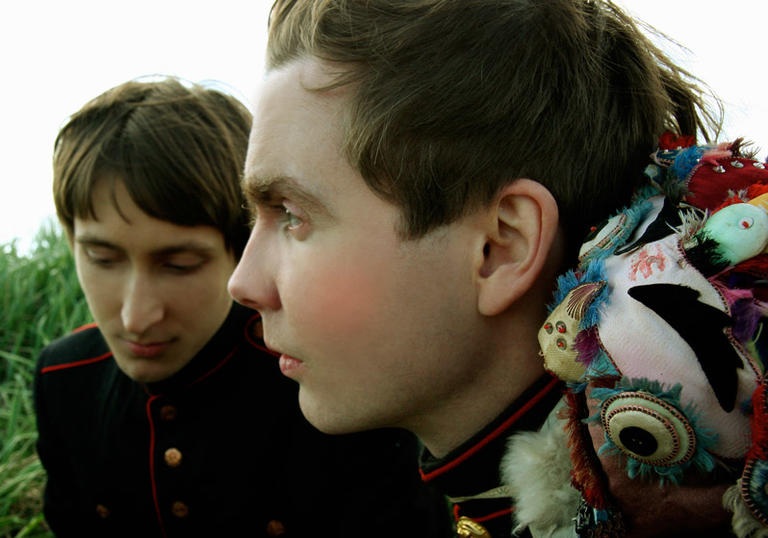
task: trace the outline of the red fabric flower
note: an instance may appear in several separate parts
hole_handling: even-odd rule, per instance
[[[673,150],[675,149],[689,147],[695,144],[695,136],[691,135],[686,135],[678,136],[668,130],[661,135],[659,142],[659,149],[666,150]]]

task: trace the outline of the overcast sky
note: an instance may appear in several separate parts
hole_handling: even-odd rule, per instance
[[[51,192],[51,149],[57,132],[69,115],[94,96],[126,80],[149,74],[173,74],[193,81],[216,80],[229,87],[248,105],[262,75],[267,16],[271,2],[267,0],[220,0],[216,2],[192,2],[176,0],[134,0],[129,3],[106,0],[69,0],[61,1],[4,2],[0,10],[0,62],[4,75],[0,103],[0,154],[4,176],[0,188],[0,244],[18,236],[23,249],[44,219],[54,214]],[[628,10],[687,47],[691,52],[674,51],[675,57],[709,85],[725,102],[727,123],[723,140],[743,135],[768,149],[768,89],[768,52],[765,22],[768,18],[768,3],[763,0],[733,0],[727,3],[704,0],[620,0]]]

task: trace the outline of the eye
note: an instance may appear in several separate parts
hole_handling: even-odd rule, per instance
[[[302,219],[297,216],[288,208],[284,208],[284,212],[287,225],[288,229],[295,229],[301,226],[303,223]]]
[[[696,438],[692,427],[680,411],[665,401],[643,392],[625,392],[607,399],[603,404],[601,410],[601,420],[606,434],[623,453],[643,463],[655,466],[669,467],[684,463],[692,458],[696,448]]]
[[[748,229],[752,227],[754,223],[754,222],[753,218],[749,217],[743,217],[740,221],[738,226],[742,229]]]
[[[295,237],[299,237],[295,234],[299,231],[303,230],[306,223],[306,215],[301,211],[297,205],[288,200],[283,200],[281,204],[277,209],[279,210],[281,220],[284,226],[284,230],[292,233]]]
[[[560,321],[557,321],[555,325],[556,329],[558,333],[562,334],[566,333],[566,326],[564,322]]]
[[[157,261],[166,269],[175,273],[186,274],[191,273],[199,269],[208,261],[208,257],[195,252],[182,251],[166,256],[161,256]]]
[[[108,267],[119,261],[119,256],[113,249],[98,247],[85,247],[84,250],[87,260],[91,263],[98,266]]]
[[[561,337],[562,338],[557,338],[556,343],[557,348],[561,350],[564,350],[568,348],[567,343],[565,339]]]
[[[553,331],[553,327],[552,323],[548,322],[543,325],[543,329],[545,330],[547,334],[551,334]]]
[[[186,265],[167,263],[166,262],[165,267],[171,271],[178,273],[189,273],[193,272],[203,266],[202,262],[190,265]]]

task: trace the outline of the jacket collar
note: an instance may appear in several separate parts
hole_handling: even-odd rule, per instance
[[[502,412],[499,416],[470,439],[442,458],[435,458],[425,449],[421,452],[420,471],[422,479],[436,487],[453,502],[456,519],[464,515],[481,524],[494,536],[509,536],[511,532],[511,516],[513,502],[501,484],[499,469],[508,439],[514,432],[537,430],[560,399],[562,391],[562,382],[545,373]]]
[[[234,302],[229,313],[223,324],[214,335],[188,364],[169,378],[156,382],[143,384],[149,395],[165,394],[182,390],[204,379],[225,365],[231,356],[246,339],[250,340],[248,333],[253,331],[251,338],[255,338],[254,324],[259,318],[258,313]]]

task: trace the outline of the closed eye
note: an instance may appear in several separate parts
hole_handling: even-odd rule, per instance
[[[89,263],[103,267],[109,267],[120,261],[123,258],[119,251],[111,248],[98,246],[84,246],[83,250]]]

